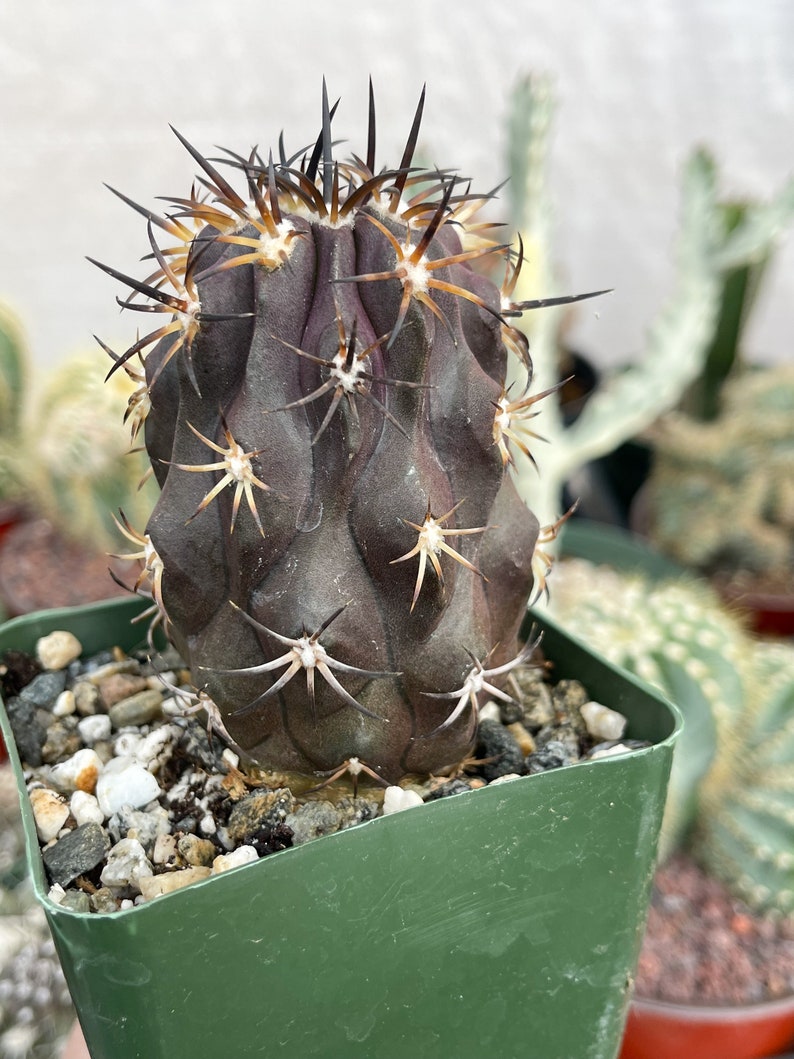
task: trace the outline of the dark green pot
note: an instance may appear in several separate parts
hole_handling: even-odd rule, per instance
[[[429,1059],[483,1055],[546,1059],[610,1059],[617,1054],[645,919],[667,780],[680,720],[675,709],[539,616],[556,675],[582,679],[594,697],[629,716],[631,736],[653,741],[648,749],[509,782],[379,819],[283,852],[123,912],[97,916],[67,911],[50,902],[32,817],[5,712],[0,717],[18,779],[33,886],[45,910],[93,1059],[214,1059],[220,1057]],[[71,629],[91,653],[116,642],[129,649],[140,637],[140,626],[129,626],[140,601],[124,600],[67,611],[50,611],[13,620],[0,628],[0,651],[13,647],[30,650],[39,636],[58,627]]]

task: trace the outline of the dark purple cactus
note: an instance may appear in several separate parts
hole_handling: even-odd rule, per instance
[[[375,171],[372,97],[367,156],[342,163],[332,159],[331,112],[325,95],[322,131],[314,150],[293,158],[228,155],[226,175],[183,140],[201,169],[200,185],[165,218],[143,210],[158,271],[142,283],[105,268],[136,291],[125,306],[167,314],[165,325],[140,339],[114,364],[140,380],[130,408],[137,425],[145,418],[146,445],[162,492],[141,541],[148,582],[166,629],[192,668],[194,682],[214,701],[231,736],[258,761],[271,767],[314,772],[335,770],[354,757],[387,779],[442,769],[459,761],[473,746],[478,691],[500,683],[521,655],[516,639],[533,582],[532,563],[539,528],[509,479],[510,439],[535,399],[507,401],[507,351],[516,351],[530,376],[526,341],[504,318],[520,311],[483,272],[504,274],[508,296],[517,265],[484,227],[467,223],[482,198],[473,196],[449,174],[412,169],[422,101],[399,169]],[[231,187],[235,169],[248,186],[244,196]],[[174,245],[159,248],[154,229],[165,230]],[[147,349],[144,379],[133,359]]]

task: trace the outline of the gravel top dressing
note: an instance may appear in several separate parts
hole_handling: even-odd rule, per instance
[[[4,698],[23,764],[53,901],[80,912],[105,912],[128,908],[219,872],[394,811],[514,778],[645,745],[622,738],[626,719],[601,704],[591,702],[585,688],[575,680],[549,684],[543,664],[516,669],[503,695],[480,707],[477,742],[472,756],[446,775],[404,778],[398,786],[388,786],[365,763],[353,758],[329,777],[268,772],[249,762],[227,740],[212,712],[212,704],[195,694],[181,660],[170,650],[155,656],[128,656],[117,648],[81,661],[82,647],[71,634],[55,632],[37,644],[36,658],[16,651],[6,654],[2,676]]]

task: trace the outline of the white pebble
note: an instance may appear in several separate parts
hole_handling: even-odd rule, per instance
[[[98,778],[104,767],[102,760],[92,748],[86,748],[78,751],[69,758],[53,766],[51,772],[52,782],[63,792],[70,793],[76,790],[80,790],[93,793],[98,782]]]
[[[57,698],[52,710],[53,716],[62,717],[70,715],[74,713],[76,708],[76,702],[74,694],[70,689],[65,689]]]
[[[390,786],[384,791],[383,810],[383,815],[386,815],[423,804],[423,799],[416,791],[404,789],[398,786]]]
[[[119,758],[134,758],[143,739],[143,736],[137,732],[128,731],[120,733],[114,742],[113,747],[114,755]]]
[[[58,883],[52,885],[48,893],[48,898],[55,904],[60,905],[65,897],[65,889]]]
[[[625,731],[628,722],[623,715],[597,702],[591,701],[581,706],[580,710],[589,734],[596,739],[607,741],[621,739]]]
[[[231,769],[238,769],[240,758],[230,747],[226,747],[223,751],[221,757],[224,764]]]
[[[71,632],[59,630],[53,632],[46,636],[39,639],[36,645],[36,654],[41,665],[47,670],[58,670],[64,668],[71,662],[78,658],[82,652],[82,646],[80,642]]]
[[[134,756],[138,762],[151,771],[155,771],[170,757],[173,750],[173,745],[180,735],[180,730],[171,725],[165,725],[156,728],[141,740],[134,750]]]
[[[157,897],[203,880],[209,877],[211,873],[209,867],[197,866],[190,866],[182,869],[146,878],[141,878],[141,896],[143,901],[153,900]]]
[[[217,829],[217,824],[212,814],[208,813],[200,820],[199,828],[202,834],[209,836],[214,834]]]
[[[255,861],[259,859],[259,855],[254,847],[249,845],[241,845],[229,853],[216,856],[213,861],[212,868],[212,873],[217,874],[242,865]]]
[[[516,773],[510,773],[497,777],[490,781],[489,786],[492,786],[513,781],[522,777]]]
[[[81,738],[85,744],[89,746],[101,741],[107,740],[111,736],[112,724],[110,718],[107,714],[100,713],[83,717],[76,725]]]
[[[44,843],[51,841],[59,834],[70,814],[70,810],[68,805],[61,796],[54,791],[44,788],[35,788],[29,795],[37,831],[40,840]]]
[[[114,758],[106,765],[97,782],[96,795],[101,809],[105,817],[109,817],[126,805],[139,810],[159,797],[162,792],[156,779],[145,767],[128,757]]]
[[[112,889],[124,889],[128,887],[140,890],[140,879],[153,876],[153,869],[140,842],[133,838],[123,838],[109,851],[106,863],[100,877],[102,884]]]
[[[501,714],[499,706],[495,701],[491,699],[486,702],[479,708],[478,715],[480,721],[490,720],[500,722],[501,718]]]
[[[631,752],[631,748],[621,743],[599,749],[592,752],[589,756],[590,761],[609,757]]]
[[[105,818],[95,796],[78,788],[71,796],[69,805],[72,814],[78,826],[87,823],[103,824]]]

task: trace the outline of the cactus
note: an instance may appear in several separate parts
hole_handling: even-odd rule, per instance
[[[759,574],[771,585],[782,586],[794,569],[794,368],[786,364],[775,368],[741,372],[724,385],[720,415],[706,424],[680,414],[665,417],[653,432],[654,462],[647,486],[647,532],[659,550],[686,565],[712,575],[739,569],[750,572],[757,586]]]
[[[794,180],[789,180],[772,201],[745,203],[738,221],[718,198],[716,163],[705,150],[698,149],[689,157],[683,174],[681,227],[678,244],[676,289],[670,301],[649,327],[647,347],[622,370],[607,373],[575,422],[566,428],[555,400],[545,402],[538,432],[550,442],[542,457],[543,473],[539,476],[528,461],[518,457],[516,487],[543,524],[553,521],[561,511],[563,486],[584,464],[608,453],[652,424],[659,416],[673,408],[701,374],[712,349],[726,287],[738,273],[766,259],[794,217]],[[554,291],[557,285],[551,258],[553,211],[546,180],[546,164],[554,107],[553,93],[546,78],[524,78],[514,91],[509,128],[509,159],[512,227],[521,233],[531,267],[523,270],[514,292],[519,302],[529,286],[533,291]],[[551,388],[558,382],[565,308],[564,302],[544,313],[531,315],[518,325],[529,336],[538,389]]]
[[[99,265],[133,290],[124,307],[166,315],[166,323],[140,338],[112,365],[111,374],[144,354],[145,374],[133,415],[145,424],[146,447],[162,491],[144,532],[124,526],[146,566],[137,590],[153,595],[160,619],[236,742],[261,763],[284,770],[330,772],[354,758],[387,779],[455,764],[472,747],[475,719],[466,694],[464,709],[453,703],[485,678],[502,678],[523,656],[516,639],[532,584],[537,522],[518,496],[508,472],[528,404],[506,388],[507,359],[512,350],[529,386],[531,371],[526,341],[510,320],[535,303],[514,303],[509,286],[520,260],[473,216],[484,201],[448,171],[420,171],[413,166],[424,92],[398,169],[376,168],[374,103],[371,89],[366,157],[336,162],[325,88],[321,132],[313,148],[293,156],[226,153],[224,160],[209,160],[177,133],[201,171],[198,185],[164,217],[122,197],[148,220],[149,247],[158,268],[144,282]],[[483,273],[486,266],[505,277],[502,291]]]
[[[155,500],[151,486],[140,486],[148,468],[141,453],[132,451],[118,421],[131,399],[127,372],[117,376],[109,387],[102,387],[99,369],[105,354],[81,352],[67,358],[63,365],[41,382],[30,366],[23,328],[10,309],[0,306],[0,496],[19,501],[36,514],[46,517],[68,539],[88,545],[100,552],[120,547],[124,540],[116,529],[111,512],[122,506],[132,518],[145,517]]]
[[[651,582],[639,574],[629,574],[571,559],[556,567],[552,611],[566,626],[617,663],[658,687],[682,708],[686,723],[676,751],[666,807],[661,850],[664,857],[686,841],[695,856],[754,908],[789,915],[794,909],[794,649],[790,644],[754,640],[706,584],[690,579]]]

